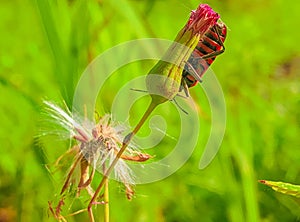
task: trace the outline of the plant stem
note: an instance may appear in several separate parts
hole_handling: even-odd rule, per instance
[[[103,186],[107,183],[108,179],[108,177],[123,153],[126,149],[134,135],[137,133],[152,112],[160,103],[155,100],[152,98],[151,102],[149,106],[141,119],[138,123],[134,130],[130,133],[124,138],[122,146],[112,163],[104,174],[102,179],[95,192],[88,206],[88,211],[90,219],[91,222],[94,222],[94,218],[92,212],[92,206],[95,202],[95,201],[99,194]]]
[[[109,180],[106,180],[104,186],[104,222],[109,222]]]

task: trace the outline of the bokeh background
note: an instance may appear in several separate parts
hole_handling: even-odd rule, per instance
[[[297,198],[277,193],[258,183],[259,178],[300,184],[300,45],[299,16],[300,2],[296,0],[249,0],[239,1],[235,0],[217,1],[204,1],[209,4],[219,13],[229,29],[225,53],[219,57],[212,66],[223,88],[227,107],[227,123],[226,132],[219,154],[205,170],[198,170],[198,164],[210,131],[210,112],[209,105],[201,87],[197,86],[189,91],[198,105],[201,128],[198,144],[192,156],[184,166],[170,177],[155,183],[135,186],[136,196],[131,202],[125,198],[124,189],[119,183],[111,182],[110,189],[111,221],[230,221],[234,222],[247,221],[300,221],[300,202]],[[158,0],[115,0],[71,1],[16,0],[0,2],[0,93],[0,113],[1,117],[0,136],[0,221],[55,221],[48,211],[48,200],[55,200],[67,172],[58,170],[54,175],[47,169],[69,146],[69,141],[36,138],[41,122],[42,103],[44,99],[60,102],[64,99],[70,106],[77,81],[89,62],[102,52],[122,42],[139,38],[163,38],[172,40],[187,21],[190,10],[195,9],[200,1]],[[123,67],[114,74],[102,92],[97,106],[100,113],[110,111],[110,103],[120,87],[132,78],[147,72],[156,61],[149,61]],[[178,134],[178,113],[172,112],[173,106],[166,104],[154,112],[167,115],[168,133],[175,138]],[[168,153],[176,141],[166,137],[159,146],[148,151],[159,157]],[[146,99],[132,107],[130,121],[135,124],[144,111],[143,106],[150,101]],[[85,198],[76,200],[69,212],[83,208],[87,203]],[[68,221],[87,221],[87,213],[68,218]],[[102,206],[97,206],[97,220],[102,221]],[[141,133],[147,135],[149,129],[146,125]],[[129,55],[129,51],[115,57]]]

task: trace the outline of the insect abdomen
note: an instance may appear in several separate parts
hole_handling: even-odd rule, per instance
[[[215,59],[217,55],[222,53],[224,49],[223,42],[225,41],[227,30],[225,24],[221,23],[217,23],[206,32],[204,36],[200,41],[192,53],[187,63],[188,63],[192,66],[194,70],[193,70],[187,65],[185,65],[185,69],[182,74],[183,76],[183,80],[188,87],[194,86],[198,82],[195,77],[199,80]],[[208,55],[212,54],[212,56]]]

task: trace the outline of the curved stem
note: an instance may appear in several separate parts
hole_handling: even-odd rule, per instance
[[[99,194],[102,188],[106,182],[108,178],[109,175],[113,169],[123,153],[126,149],[133,137],[139,130],[145,122],[149,116],[159,103],[152,98],[151,102],[149,106],[141,119],[138,123],[134,130],[125,137],[121,148],[117,154],[115,158],[112,163],[104,174],[102,179],[95,192],[88,206],[88,210],[91,222],[95,221],[94,220],[92,212],[92,206],[95,202],[95,201]]]

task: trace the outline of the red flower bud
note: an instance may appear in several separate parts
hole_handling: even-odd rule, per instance
[[[192,11],[189,19],[187,23],[183,28],[178,34],[173,44],[169,48],[165,54],[162,58],[151,70],[148,75],[146,80],[147,88],[152,97],[154,103],[158,104],[163,103],[174,98],[177,94],[179,90],[181,81],[183,68],[185,64],[188,60],[195,47],[196,47],[201,38],[209,28],[215,24],[220,17],[217,13],[213,11],[211,7],[206,4],[201,4],[197,9]]]

